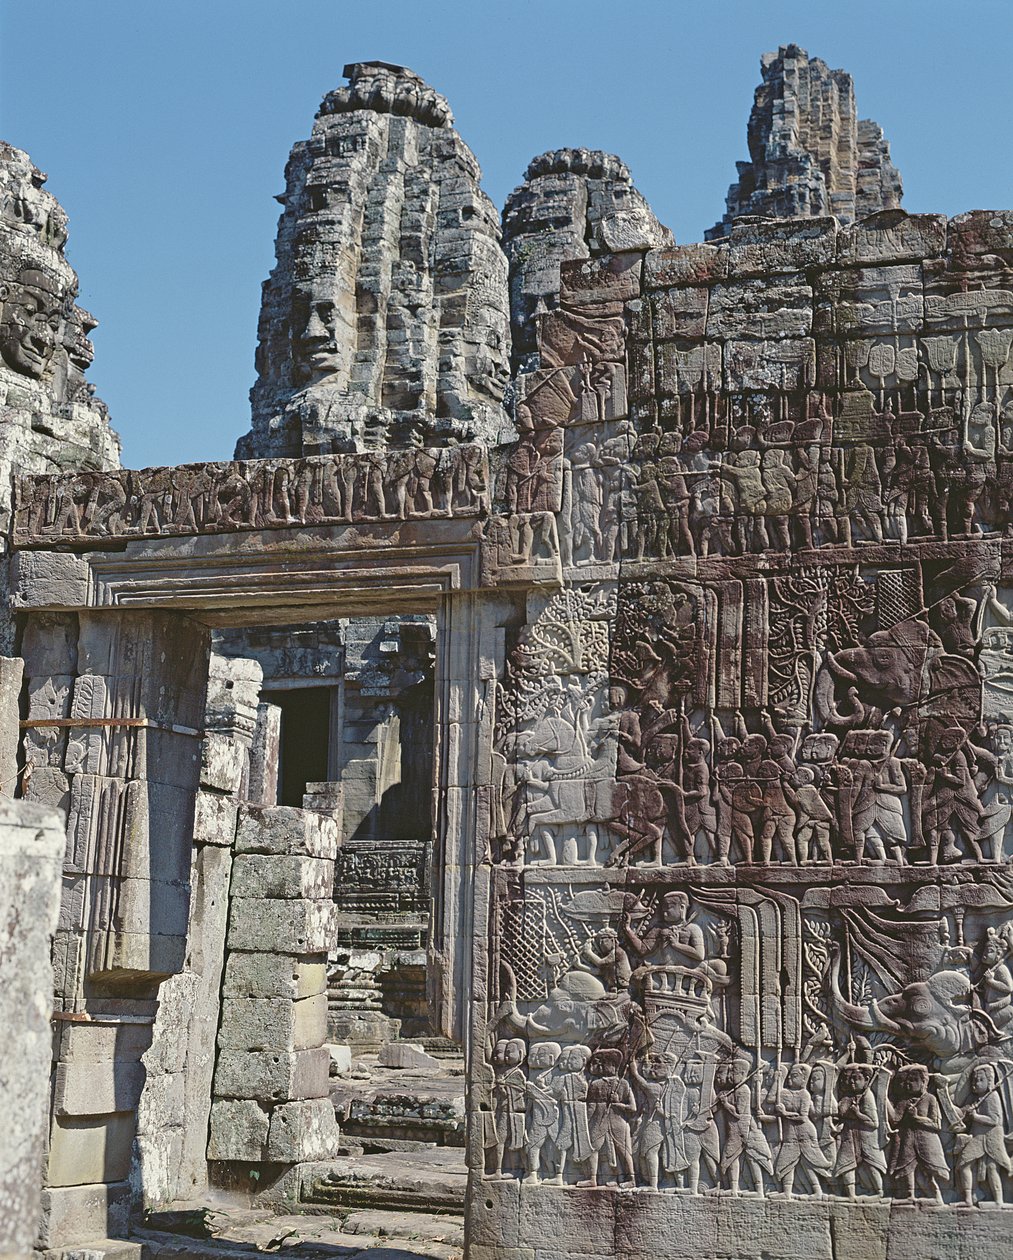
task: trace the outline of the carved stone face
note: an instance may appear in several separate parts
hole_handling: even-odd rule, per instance
[[[541,1042],[533,1045],[530,1050],[528,1058],[530,1067],[534,1069],[545,1069],[553,1067],[560,1058],[561,1050],[558,1043],[550,1042]]]
[[[310,289],[296,298],[292,329],[292,353],[296,379],[302,385],[314,383],[339,371],[342,365],[341,353],[337,333],[337,314],[335,302],[323,292]]]
[[[678,892],[665,895],[663,901],[662,914],[665,924],[680,924],[686,921],[688,910],[688,903],[684,894]]]
[[[0,354],[9,366],[20,373],[38,379],[45,375],[61,342],[63,327],[63,294],[52,280],[40,271],[24,268],[4,300],[0,317]]]

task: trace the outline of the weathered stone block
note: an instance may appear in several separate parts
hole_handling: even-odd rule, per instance
[[[19,658],[0,657],[0,794],[13,797],[17,776],[17,749],[19,737],[19,699],[25,663]]]
[[[236,952],[229,954],[225,967],[223,993],[224,997],[271,998],[287,998],[293,1000],[325,993],[327,988],[326,961],[324,955],[302,958],[286,955],[258,952]]]
[[[218,1043],[222,1049],[272,1050],[296,1050],[317,1047],[324,1043],[327,1027],[327,999],[324,993],[293,1002],[283,998],[227,998],[223,1000]]]
[[[277,1101],[326,1097],[329,1090],[329,1056],[326,1049],[318,1048],[288,1052],[223,1050],[219,1054],[214,1083],[215,1094],[222,1098],[259,1099],[265,1101]]]
[[[56,1065],[53,1108],[58,1116],[93,1116],[97,1114],[131,1110],[135,1108],[145,1083],[145,1071],[139,1060],[121,1058],[96,1061],[81,1060]]]
[[[263,1159],[269,1131],[269,1111],[253,1099],[219,1099],[212,1104],[210,1115],[210,1125],[207,1158],[213,1160],[233,1160],[258,1162]]]
[[[300,899],[319,901],[331,901],[334,885],[334,862],[328,859],[281,855],[251,854],[239,854],[234,861],[230,892],[233,898]]]
[[[440,1066],[439,1061],[425,1051],[421,1046],[406,1042],[393,1042],[382,1047],[379,1056],[380,1065],[388,1068],[414,1070],[437,1070]]]
[[[271,949],[281,953],[296,955],[325,952],[332,946],[336,931],[336,907],[330,902],[291,900],[268,901],[255,898],[233,898],[230,903],[230,917],[228,943],[230,949],[260,951]]]
[[[42,1213],[38,1244],[44,1247],[58,1248],[111,1236],[126,1236],[129,1225],[131,1192],[128,1181],[46,1188],[42,1192]]]
[[[39,1195],[52,1044],[49,1018],[53,1007],[53,971],[50,950],[57,919],[64,840],[61,819],[51,811],[23,802],[0,799],[0,968],[0,1026],[3,1030],[3,1051],[0,1055],[0,1111],[4,1133],[0,1143],[0,1251],[27,1252],[32,1246],[39,1213]]]
[[[333,1158],[336,1153],[340,1135],[333,1105],[329,1098],[302,1100],[283,1104],[274,1108],[271,1114],[270,1127],[265,1158],[271,1162],[297,1163],[301,1161]]]
[[[130,1173],[132,1147],[135,1131],[135,1118],[132,1110],[112,1114],[83,1116],[56,1116],[51,1130],[47,1181],[52,1186],[80,1185],[125,1179]]]
[[[329,859],[334,859],[338,846],[337,828],[333,819],[294,807],[278,806],[267,808],[244,807],[241,811],[236,839],[236,852],[301,856]]]
[[[233,844],[235,836],[238,807],[230,797],[213,791],[201,790],[196,795],[193,839],[195,843],[229,847]]]
[[[246,766],[246,749],[234,739],[217,732],[207,732],[201,744],[201,768],[200,781],[202,787],[229,793],[239,791]]]

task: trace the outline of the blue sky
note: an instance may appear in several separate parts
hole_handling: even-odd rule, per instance
[[[696,240],[719,217],[736,160],[746,157],[745,129],[761,52],[792,40],[855,77],[859,112],[883,125],[905,180],[907,209],[948,212],[1013,206],[1013,4],[1008,0],[628,0],[470,0],[357,0],[47,0],[0,0],[0,135],[30,152],[71,216],[70,258],[81,276],[82,302],[100,319],[91,378],[111,408],[128,466],[230,457],[235,439],[246,430],[261,282],[271,267],[284,163],[292,141],[307,135],[322,94],[339,83],[345,62],[378,58],[410,65],[450,99],[460,131],[482,163],[486,190],[500,206],[534,154],[563,144],[603,148],[622,155],[657,214],[682,241]]]

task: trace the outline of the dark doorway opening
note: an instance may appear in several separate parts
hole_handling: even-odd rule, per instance
[[[328,779],[332,687],[306,687],[263,693],[263,700],[281,708],[278,798],[279,805],[302,807],[307,783],[323,782]]]

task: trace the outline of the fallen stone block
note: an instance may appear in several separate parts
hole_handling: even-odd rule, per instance
[[[352,1062],[352,1056],[351,1047],[346,1044],[331,1042],[324,1047],[329,1051],[331,1061],[330,1070],[333,1075],[340,1075],[350,1070]]]
[[[426,1052],[421,1046],[408,1042],[394,1042],[385,1045],[380,1049],[379,1062],[380,1066],[397,1069],[440,1070],[441,1064],[437,1059]]]

